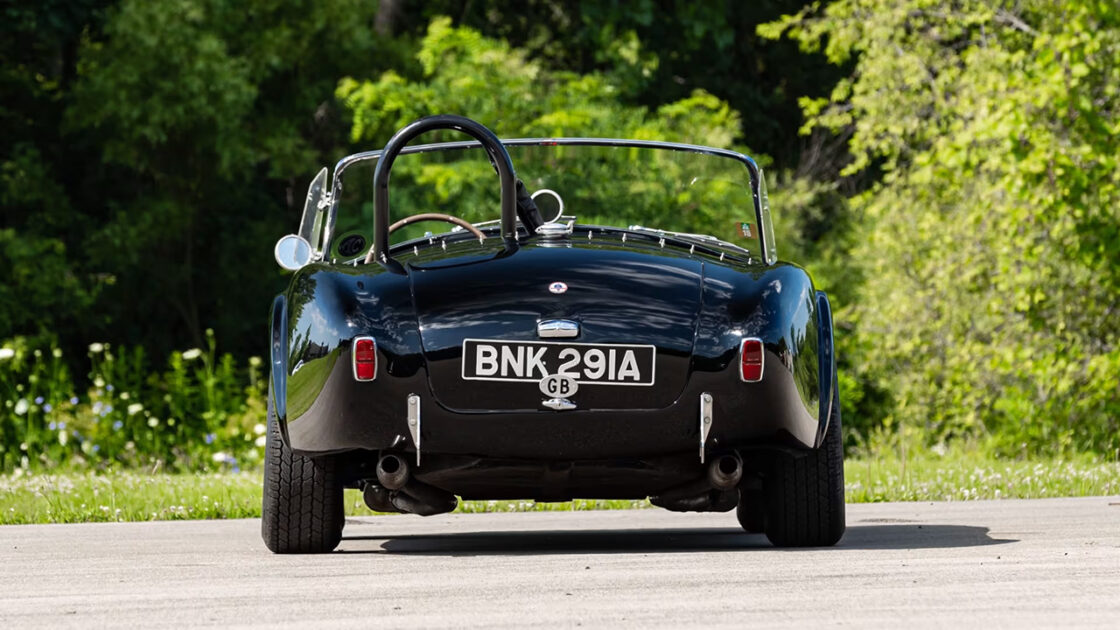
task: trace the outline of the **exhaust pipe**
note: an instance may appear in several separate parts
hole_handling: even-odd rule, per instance
[[[400,456],[393,454],[386,454],[379,461],[376,470],[378,480],[383,487],[390,490],[400,490],[407,484],[410,479],[410,474],[408,465]]]
[[[708,470],[708,480],[714,488],[721,490],[730,490],[737,487],[742,478],[743,464],[738,454],[729,454],[720,457],[713,461]]]
[[[653,505],[674,511],[728,511],[734,508],[738,500],[738,495],[735,491],[743,476],[743,462],[737,453],[721,455],[710,463],[704,476],[666,490],[649,499]]]
[[[390,513],[401,511],[391,503],[391,492],[382,486],[375,483],[363,482],[363,498],[366,505],[373,511]]]
[[[373,490],[376,486],[368,486],[365,492],[367,505],[378,511],[397,511],[425,516],[453,511],[457,505],[457,498],[450,493],[412,478],[407,462],[396,454],[386,454],[379,460],[376,471],[380,488]],[[392,510],[381,509],[388,503]]]
[[[391,496],[392,505],[401,512],[415,514],[421,516],[429,516],[453,511],[457,505],[457,498],[451,494],[419,482],[413,481],[407,489],[395,492]],[[426,495],[422,498],[415,496],[410,492],[418,492],[421,488]]]

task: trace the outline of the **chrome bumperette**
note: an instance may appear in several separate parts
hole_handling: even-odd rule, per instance
[[[705,463],[706,455],[706,442],[713,420],[712,406],[713,408],[713,395],[705,391],[700,397],[699,432],[699,455],[701,464]]]
[[[416,465],[419,466],[421,458],[421,427],[420,396],[413,394],[409,394],[407,401],[407,420],[409,431],[415,445],[416,451]]]

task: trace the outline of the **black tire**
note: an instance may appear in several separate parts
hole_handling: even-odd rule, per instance
[[[343,487],[339,479],[336,461],[329,457],[313,458],[296,455],[285,445],[280,432],[269,391],[265,463],[264,469],[262,515],[262,536],[267,547],[275,553],[325,553],[331,551],[340,543],[344,520]]]
[[[824,442],[818,449],[800,456],[781,454],[775,457],[771,473],[764,481],[764,487],[766,504],[764,530],[768,539],[777,547],[809,547],[834,545],[843,537],[845,526],[844,482],[840,403],[835,383],[832,409]]]

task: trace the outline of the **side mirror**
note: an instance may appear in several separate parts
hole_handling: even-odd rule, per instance
[[[282,268],[291,271],[295,271],[310,263],[312,256],[312,248],[310,244],[304,237],[293,234],[283,236],[279,239],[274,249],[274,255],[277,262]]]

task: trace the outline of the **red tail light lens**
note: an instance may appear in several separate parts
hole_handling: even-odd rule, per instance
[[[758,338],[747,338],[742,340],[741,351],[741,379],[745,382],[758,382],[762,380],[764,365],[764,346],[762,340]]]
[[[354,378],[358,381],[370,381],[375,379],[377,370],[376,349],[376,343],[372,337],[358,337],[353,340],[352,354],[353,358],[353,368]]]

